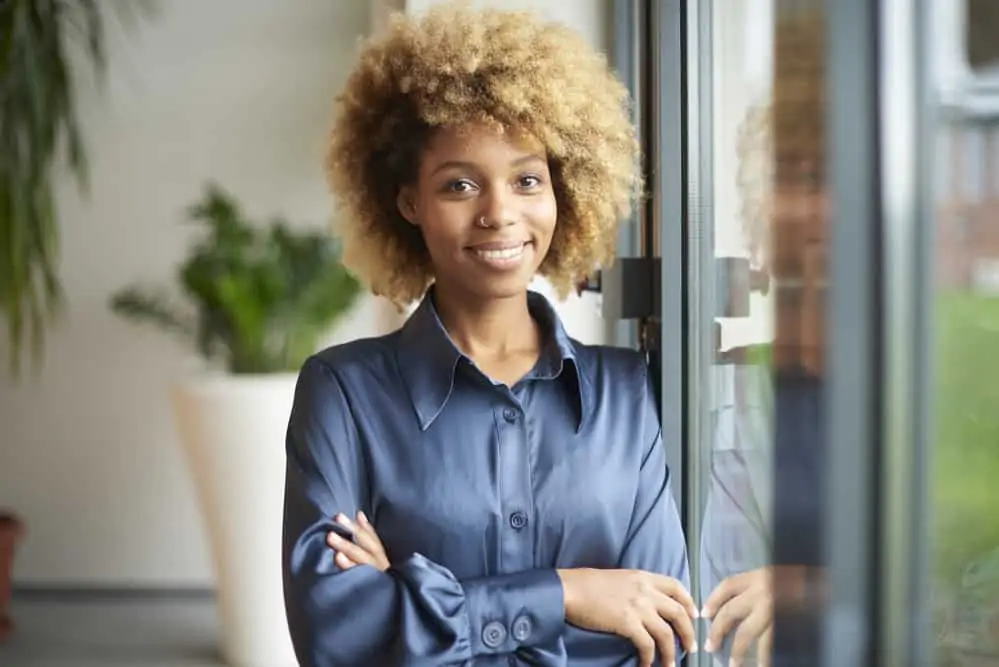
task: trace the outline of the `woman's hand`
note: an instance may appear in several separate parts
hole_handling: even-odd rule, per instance
[[[335,561],[340,570],[348,570],[360,564],[370,565],[381,571],[387,570],[390,566],[384,547],[374,528],[363,512],[358,512],[356,521],[353,521],[343,514],[339,514],[334,518],[337,523],[353,533],[354,537],[353,542],[332,531],[327,534],[327,544],[336,551]]]
[[[564,589],[566,621],[587,630],[617,634],[630,640],[638,650],[641,667],[651,667],[657,648],[663,665],[672,666],[676,661],[674,636],[678,635],[684,648],[691,654],[697,651],[693,620],[697,615],[697,610],[691,597],[679,581],[671,577],[635,570],[568,569],[558,571]]]
[[[702,615],[712,620],[705,646],[706,651],[712,652],[718,649],[728,634],[734,630],[730,660],[730,664],[739,666],[745,658],[753,642],[757,642],[757,664],[763,667],[769,666],[772,648],[773,598],[773,568],[761,568],[727,578],[718,585],[705,603]]]

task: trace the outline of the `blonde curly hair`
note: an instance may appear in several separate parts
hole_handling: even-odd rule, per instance
[[[338,203],[338,233],[343,239],[345,264],[374,292],[402,307],[421,297],[433,279],[431,260],[419,229],[405,221],[396,206],[399,189],[415,180],[421,151],[435,129],[480,123],[503,131],[525,133],[542,143],[547,151],[559,213],[551,246],[539,269],[563,299],[581,279],[613,259],[619,222],[628,216],[641,189],[639,141],[631,119],[629,93],[609,67],[605,56],[594,50],[576,32],[528,12],[471,9],[464,2],[437,6],[418,19],[395,14],[386,33],[365,40],[356,65],[337,101],[335,119],[325,163],[329,185]]]

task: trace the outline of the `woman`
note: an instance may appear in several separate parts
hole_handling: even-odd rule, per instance
[[[612,255],[617,227],[638,191],[637,142],[628,116],[626,91],[578,35],[525,14],[447,7],[416,20],[398,17],[386,35],[367,43],[340,99],[327,163],[330,182],[343,212],[345,257],[373,291],[402,306],[423,299],[399,332],[328,348],[303,365],[288,431],[284,553],[287,615],[299,660],[305,666],[478,665],[672,665],[683,649],[695,649],[685,543],[671,493],[658,413],[644,358],[634,351],[585,346],[569,338],[548,301],[527,288],[537,274],[545,275],[562,294]]]

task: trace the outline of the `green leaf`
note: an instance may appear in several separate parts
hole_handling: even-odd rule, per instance
[[[358,281],[341,265],[339,245],[329,235],[311,231],[297,232],[281,217],[264,224],[248,219],[233,196],[214,183],[208,183],[201,199],[187,209],[188,223],[198,225],[203,233],[195,239],[178,272],[178,284],[195,315],[195,322],[183,329],[194,348],[208,361],[220,360],[232,373],[268,373],[298,370],[339,318],[351,309],[361,291]],[[177,329],[175,320],[163,316],[172,309],[151,307],[146,299],[142,319],[168,330]],[[118,311],[127,316],[130,311],[119,306]]]
[[[62,159],[85,192],[88,181],[87,153],[76,109],[75,92],[69,53],[75,39],[98,76],[103,75],[107,64],[105,14],[116,7],[134,17],[135,11],[152,8],[150,2],[107,3],[96,0],[0,0],[0,250],[0,314],[5,322],[10,351],[9,368],[18,377],[26,347],[38,369],[42,364],[46,329],[58,320],[63,308],[64,297],[59,275],[60,222],[52,179],[53,170]]]

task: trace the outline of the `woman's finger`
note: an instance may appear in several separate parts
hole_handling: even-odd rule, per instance
[[[328,545],[340,553],[345,555],[356,564],[372,564],[373,560],[372,555],[358,545],[345,539],[333,531],[327,534],[327,541]]]
[[[629,625],[622,634],[625,638],[631,641],[637,650],[640,667],[651,667],[655,658],[656,642],[650,634],[641,620],[636,617],[634,622]],[[664,661],[663,664],[671,664]]]
[[[770,625],[771,613],[765,604],[757,604],[752,611],[739,625],[734,636],[731,651],[730,665],[737,667],[742,664],[753,642],[763,635]]]
[[[357,565],[357,564],[352,561],[342,552],[336,552],[334,558],[337,565],[341,570],[345,571],[351,569]]]
[[[354,530],[355,542],[361,546],[378,560],[385,558],[384,546],[382,544],[380,539],[369,522],[360,520],[360,513],[357,522],[351,522],[347,517],[343,517],[342,524]]]
[[[714,614],[705,644],[705,651],[712,652],[716,650],[722,645],[725,638],[737,623],[748,616],[753,608],[752,595],[742,594],[731,599]]]
[[[687,610],[682,603],[670,597],[663,595],[656,600],[656,609],[658,616],[672,627],[671,636],[671,643],[673,639],[673,632],[680,638],[681,644],[688,653],[693,653],[697,651],[696,635],[693,623]]]
[[[653,639],[658,649],[662,666],[671,666],[676,664],[676,651],[674,630],[667,621],[657,614],[650,614],[645,620],[645,627],[646,631]],[[677,606],[682,613],[682,607]]]
[[[674,578],[662,575],[654,574],[649,576],[653,577],[653,583],[659,591],[680,603],[686,611],[687,614],[691,619],[699,617],[699,612],[690,594],[680,581]]]
[[[772,662],[771,658],[772,654],[773,638],[773,627],[772,622],[766,629],[760,637],[757,643],[757,661],[758,667],[770,667]]]
[[[390,566],[390,562],[383,543],[371,523],[363,512],[359,511],[357,516],[358,540],[375,558],[376,567],[383,571],[387,570]]]
[[[749,586],[748,573],[727,577],[715,587],[704,604],[701,611],[701,615],[706,618],[712,618],[723,605],[733,598],[741,594]]]
[[[374,527],[368,519],[366,515],[363,511],[359,511],[357,515],[358,521],[362,527],[369,530],[374,533]]]

